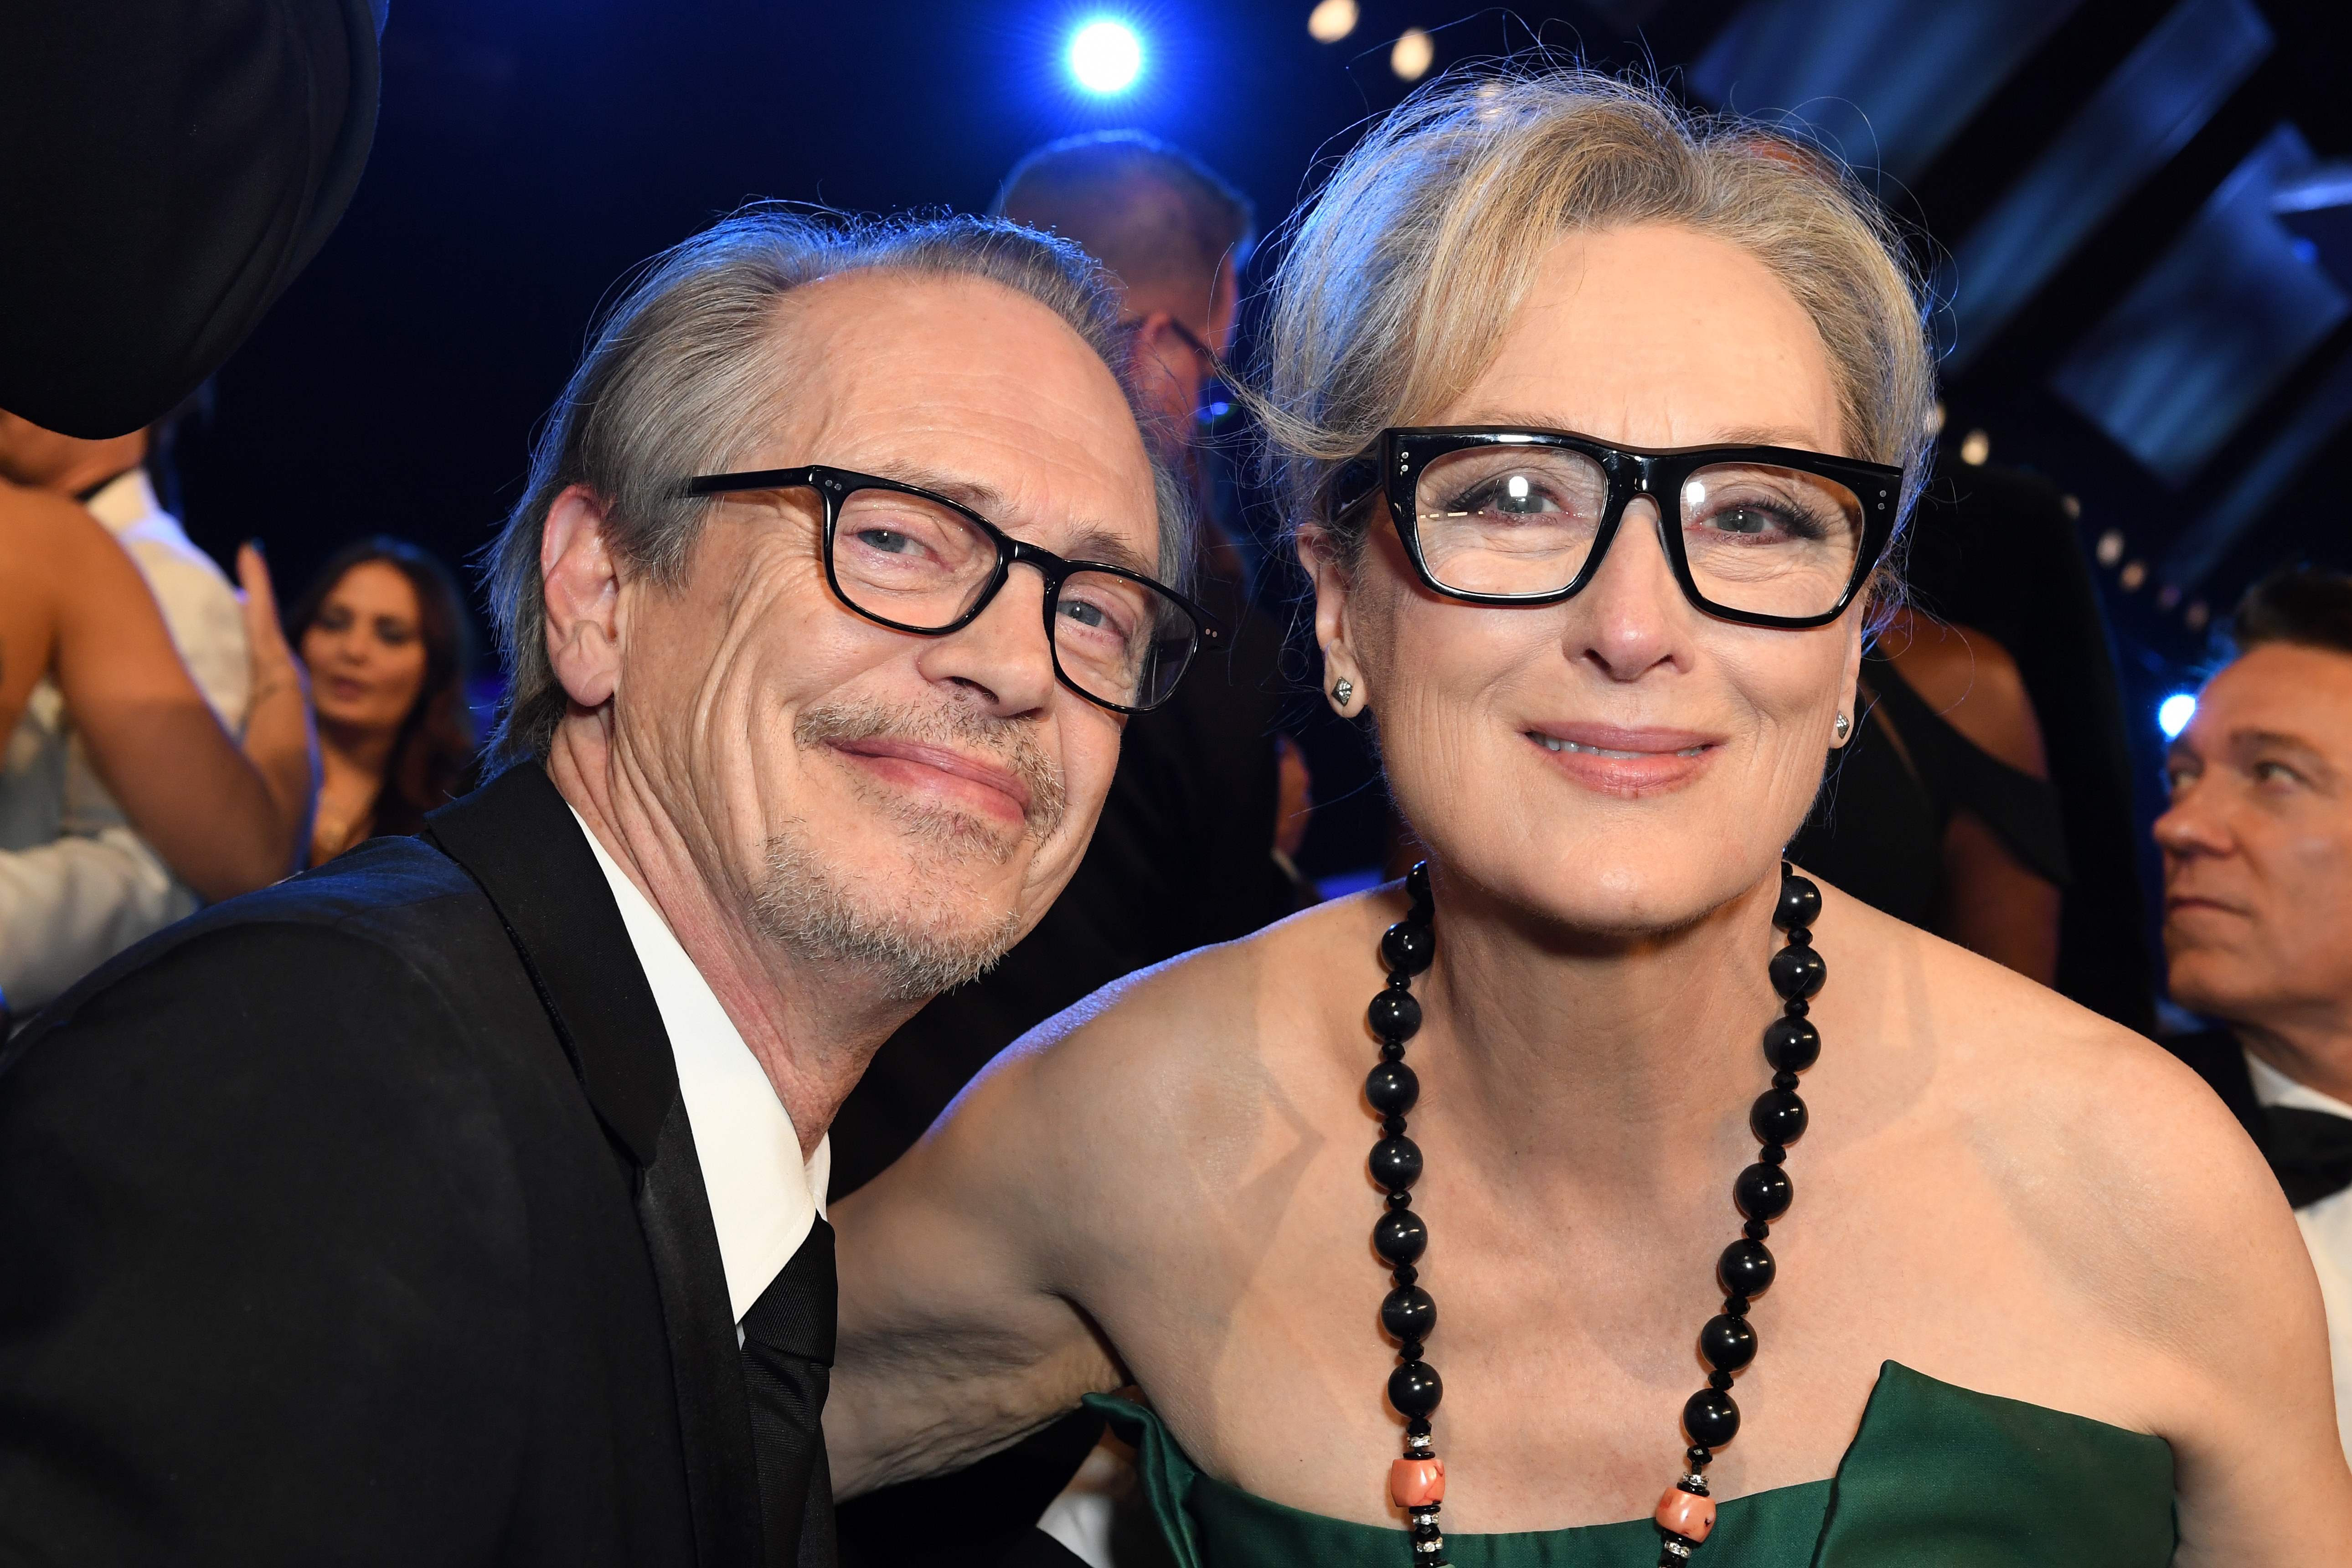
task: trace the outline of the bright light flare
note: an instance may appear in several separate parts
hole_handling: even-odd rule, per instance
[[[1390,61],[1393,73],[1404,81],[1416,81],[1428,71],[1434,59],[1434,42],[1427,32],[1416,27],[1408,29],[1399,36],[1392,47]]]
[[[1335,43],[1348,37],[1357,26],[1360,17],[1359,6],[1355,0],[1321,0],[1310,12],[1307,24],[1311,38],[1322,44]]]
[[[1121,92],[1132,86],[1141,70],[1143,59],[1141,41],[1132,28],[1114,19],[1097,19],[1081,26],[1072,37],[1067,54],[1068,69],[1080,87],[1099,96]]]
[[[2177,738],[2192,719],[2197,707],[2197,697],[2186,691],[2172,694],[2163,699],[2157,708],[2157,721],[2160,731],[2168,741]]]

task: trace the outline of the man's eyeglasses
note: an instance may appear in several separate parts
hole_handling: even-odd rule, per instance
[[[1538,605],[1560,602],[1581,591],[1601,566],[1632,500],[1647,495],[1657,508],[1662,545],[1686,599],[1703,613],[1744,624],[1797,629],[1828,624],[1845,611],[1886,549],[1899,509],[1902,468],[1774,446],[1729,446],[1664,449],[1625,448],[1568,432],[1496,427],[1393,427],[1382,432],[1377,451],[1342,468],[1330,486],[1334,519],[1383,493],[1415,573],[1431,591],[1475,605]]]
[[[1200,645],[1223,639],[1217,618],[1189,598],[1141,574],[1104,563],[1067,560],[1011,536],[973,511],[930,490],[827,466],[695,477],[682,487],[688,497],[806,489],[817,496],[824,510],[823,560],[828,583],[844,605],[864,617],[896,630],[929,636],[946,636],[971,624],[1003,587],[1014,564],[1027,564],[1044,576],[1044,626],[1055,673],[1065,686],[1097,705],[1123,713],[1144,712],[1167,701]]]

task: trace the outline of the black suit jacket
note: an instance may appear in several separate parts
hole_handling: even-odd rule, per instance
[[[380,840],[311,874],[200,913],[113,961],[46,1012],[0,1058],[0,1562],[748,1564],[792,1558],[763,1544],[750,1422],[728,1291],[664,1026],[593,854],[543,771],[526,764],[435,815],[424,838]]]

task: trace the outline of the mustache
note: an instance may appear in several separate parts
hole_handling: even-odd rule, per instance
[[[1019,779],[1028,791],[1025,828],[1034,840],[1048,838],[1060,825],[1066,809],[1066,791],[1061,769],[1038,743],[1030,721],[999,719],[961,702],[940,705],[891,705],[870,700],[845,700],[814,705],[796,718],[793,738],[803,748],[862,742],[882,737],[978,753]]]

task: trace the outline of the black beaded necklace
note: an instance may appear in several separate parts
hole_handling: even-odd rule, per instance
[[[1769,960],[1769,978],[1785,1008],[1764,1033],[1763,1047],[1775,1076],[1751,1109],[1749,1126],[1761,1145],[1759,1158],[1736,1178],[1733,1196],[1745,1219],[1742,1237],[1727,1246],[1717,1262],[1724,1306],[1699,1331],[1698,1351],[1714,1371],[1683,1407],[1687,1470],[1664,1495],[1654,1516],[1663,1537],[1659,1568],[1681,1568],[1712,1529],[1716,1511],[1702,1470],[1739,1429],[1739,1411],[1730,1394],[1735,1373],[1753,1362],[1759,1342],[1748,1316],[1751,1298],[1771,1284],[1777,1265],[1763,1242],[1793,1197],[1784,1147],[1805,1131],[1808,1110],[1796,1091],[1798,1075],[1820,1055],[1820,1036],[1807,1017],[1810,1001],[1825,981],[1825,963],[1811,944],[1811,926],[1822,908],[1819,889],[1785,863],[1773,923],[1784,931],[1787,944]],[[1429,875],[1425,861],[1408,875],[1409,913],[1384,931],[1380,949],[1389,977],[1367,1010],[1381,1057],[1367,1077],[1366,1097],[1382,1117],[1382,1134],[1369,1156],[1371,1175],[1386,1191],[1386,1211],[1374,1226],[1373,1246],[1392,1268],[1393,1288],[1381,1305],[1381,1324],[1398,1342],[1399,1364],[1387,1380],[1388,1400],[1407,1421],[1403,1455],[1391,1466],[1390,1495],[1410,1518],[1416,1564],[1447,1568],[1438,1521],[1444,1488],[1444,1463],[1433,1452],[1430,1417],[1443,1396],[1439,1373],[1422,1358],[1437,1317],[1434,1300],[1419,1284],[1415,1263],[1428,1245],[1428,1228],[1411,1207],[1410,1189],[1423,1171],[1423,1152],[1406,1135],[1405,1115],[1418,1100],[1418,1078],[1404,1062],[1405,1044],[1419,1029],[1423,1010],[1410,990],[1411,979],[1430,968],[1436,949]]]

